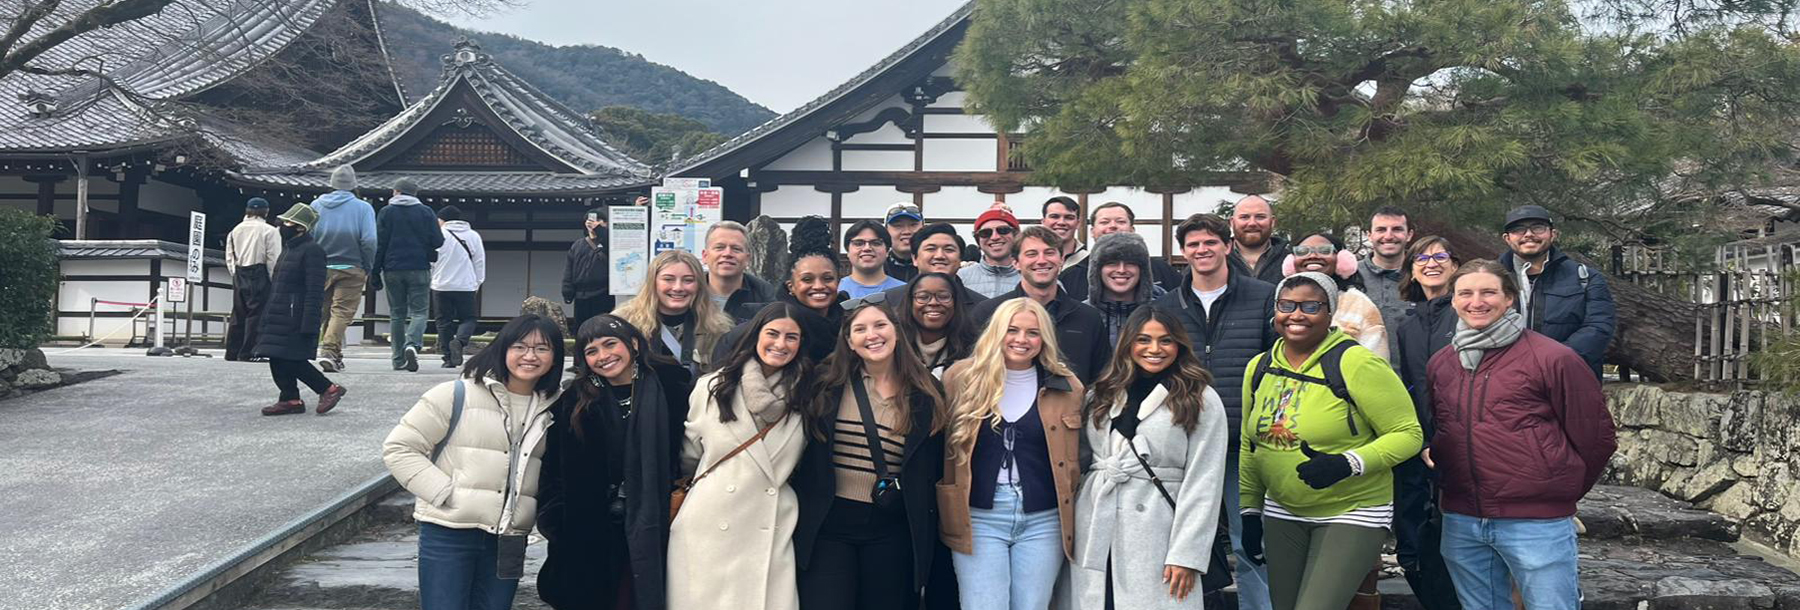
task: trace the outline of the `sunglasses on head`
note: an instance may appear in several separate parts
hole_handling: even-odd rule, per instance
[[[1003,226],[993,228],[977,230],[974,235],[979,239],[985,240],[996,234],[1002,236],[1012,235],[1015,231],[1011,226]]]
[[[1309,315],[1315,315],[1325,310],[1327,305],[1325,302],[1313,300],[1299,302],[1286,299],[1280,299],[1275,302],[1275,310],[1281,313],[1293,313],[1297,309],[1303,313]]]

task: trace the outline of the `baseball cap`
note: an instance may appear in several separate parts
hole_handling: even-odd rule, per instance
[[[266,210],[270,208],[270,203],[265,198],[259,197],[253,197],[246,201],[246,208],[254,210],[258,209],[262,210]]]
[[[888,207],[885,214],[886,222],[889,223],[899,219],[910,219],[923,222],[923,218],[921,213],[919,207],[909,202],[897,202]]]
[[[1524,205],[1515,208],[1507,213],[1503,228],[1509,228],[1524,221],[1538,220],[1548,224],[1555,224],[1549,211],[1541,206],[1535,205]]]

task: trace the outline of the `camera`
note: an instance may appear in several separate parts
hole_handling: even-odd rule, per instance
[[[880,510],[894,510],[901,506],[903,500],[900,481],[897,477],[887,477],[876,481],[871,492],[871,503]]]

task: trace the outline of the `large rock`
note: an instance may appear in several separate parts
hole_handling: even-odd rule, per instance
[[[1757,427],[1760,423],[1760,414],[1765,396],[1759,392],[1740,392],[1732,395],[1722,406],[1718,425],[1719,439],[1725,447],[1734,451],[1747,453],[1754,451],[1758,443]]]
[[[41,349],[34,348],[25,351],[24,355],[20,362],[21,368],[34,369],[49,369],[46,355]]]
[[[1774,604],[1774,591],[1760,583],[1744,579],[1706,580],[1681,576],[1668,576],[1656,582],[1650,606],[1653,610],[1770,610]]]
[[[62,382],[61,375],[53,371],[42,369],[30,369],[20,373],[13,384],[22,389],[41,389],[59,386]]]
[[[1696,439],[1685,435],[1656,429],[1647,429],[1639,431],[1639,437],[1644,444],[1649,456],[1668,464],[1684,466],[1694,466],[1698,464],[1700,445]]]
[[[0,370],[9,369],[23,362],[27,350],[7,348],[5,349],[0,349]]]
[[[1702,501],[1728,488],[1737,480],[1729,461],[1715,461],[1685,477],[1677,478],[1673,477],[1664,485],[1663,490],[1682,500],[1689,501]]]
[[[1703,505],[1707,509],[1733,519],[1742,521],[1761,511],[1751,500],[1753,482],[1745,481],[1733,485],[1712,498],[1710,502]]]
[[[1637,385],[1617,389],[1612,392],[1612,414],[1618,427],[1637,428],[1657,427],[1661,422],[1660,417],[1662,410],[1659,405],[1664,399],[1665,394],[1659,387],[1648,385]]]
[[[1788,465],[1784,462],[1765,463],[1757,479],[1752,482],[1753,488],[1752,499],[1760,509],[1769,511],[1780,510],[1790,496],[1794,482],[1789,476]]]
[[[1660,428],[1700,438],[1707,438],[1714,435],[1723,405],[1729,400],[1729,396],[1723,395],[1692,393],[1667,393],[1659,405]]]
[[[521,306],[520,314],[535,314],[552,320],[557,326],[566,328],[566,321],[561,304],[538,296],[530,296],[524,300]]]

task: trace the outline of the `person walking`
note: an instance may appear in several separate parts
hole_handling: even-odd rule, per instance
[[[225,359],[229,361],[243,361],[251,359],[250,352],[258,341],[257,329],[269,298],[271,277],[270,270],[276,263],[282,251],[282,240],[279,230],[267,220],[269,201],[255,196],[247,201],[244,218],[228,235],[225,242],[225,259],[228,273],[233,279],[233,305],[225,345]]]
[[[588,318],[614,310],[615,298],[610,292],[610,268],[607,253],[607,229],[604,219],[605,207],[595,207],[586,213],[583,226],[584,236],[573,241],[567,254],[561,288],[564,303],[572,305],[573,315],[568,321],[569,334],[577,333],[580,325]],[[640,197],[638,205],[648,205],[647,199]]]
[[[326,283],[326,255],[313,238],[312,231],[318,220],[316,210],[305,204],[296,204],[279,218],[284,253],[277,261],[270,285],[267,309],[258,322],[257,340],[250,350],[253,357],[267,359],[272,377],[279,391],[277,402],[260,410],[264,416],[305,413],[306,407],[297,385],[303,383],[319,396],[315,413],[322,415],[333,410],[346,393],[345,388],[332,382],[312,364],[319,345],[319,317],[323,315]]]
[[[317,212],[317,225],[313,232],[313,238],[324,252],[326,267],[324,323],[320,333],[318,366],[327,372],[344,371],[343,350],[348,328],[355,317],[365,290],[373,280],[370,272],[376,267],[378,242],[376,217],[372,205],[353,194],[357,185],[355,171],[350,165],[340,165],[330,174],[329,183],[334,190],[315,199],[310,206]]]
[[[1244,527],[1243,545],[1253,561],[1263,561],[1265,547],[1272,604],[1276,610],[1343,610],[1376,566],[1392,520],[1394,491],[1390,469],[1420,451],[1422,435],[1408,395],[1390,365],[1334,326],[1332,303],[1337,302],[1336,280],[1319,272],[1301,272],[1285,278],[1277,290],[1274,324],[1282,335],[1271,349],[1248,364],[1242,390],[1246,403],[1240,443],[1240,502]]]
[[[1432,413],[1431,387],[1427,377],[1427,366],[1432,356],[1450,345],[1458,318],[1451,308],[1450,281],[1462,260],[1455,256],[1447,239],[1433,235],[1420,237],[1408,248],[1397,293],[1413,306],[1394,334],[1398,348],[1392,362],[1412,398],[1425,440],[1433,439],[1436,429]],[[1442,521],[1436,476],[1425,464],[1422,454],[1394,467],[1396,493],[1394,527],[1396,559],[1421,606],[1427,610],[1460,610],[1461,606],[1440,549]]]
[[[1390,358],[1389,330],[1385,325],[1381,311],[1372,298],[1363,291],[1356,258],[1337,237],[1324,233],[1315,233],[1306,236],[1293,246],[1291,255],[1282,264],[1282,271],[1290,276],[1298,272],[1314,272],[1329,276],[1336,284],[1335,300],[1332,304],[1333,324],[1384,360]]]
[[[1365,292],[1379,309],[1389,340],[1388,355],[1399,353],[1397,331],[1411,309],[1413,302],[1403,299],[1398,288],[1405,277],[1406,253],[1414,234],[1410,224],[1410,216],[1405,210],[1394,206],[1382,206],[1371,215],[1366,236],[1370,245],[1370,254],[1359,261],[1357,271]],[[1391,356],[1390,364],[1398,366]]]
[[[851,274],[839,285],[849,298],[861,298],[870,294],[905,285],[904,281],[887,275],[884,262],[888,259],[889,237],[884,226],[871,220],[862,220],[854,223],[845,231],[843,245],[849,256]]]
[[[975,242],[981,253],[981,259],[972,264],[955,271],[966,287],[988,298],[996,297],[1015,289],[1020,282],[1020,271],[1014,264],[1013,244],[1017,241],[1021,224],[1002,203],[997,203],[977,217],[975,224]]]
[[[391,361],[394,370],[418,371],[418,352],[423,349],[424,332],[429,313],[433,266],[446,239],[434,213],[417,199],[418,184],[410,178],[400,178],[395,183],[391,197],[378,216],[378,241],[376,261],[377,290],[385,287],[389,304]]]
[[[1549,211],[1540,206],[1525,204],[1507,213],[1503,238],[1511,249],[1497,261],[1514,273],[1519,292],[1516,300],[1528,328],[1569,346],[1588,363],[1596,378],[1600,377],[1604,358],[1617,327],[1616,307],[1605,277],[1599,271],[1572,259],[1555,246],[1559,236]]]
[[[943,377],[951,412],[946,434],[944,474],[937,488],[941,538],[950,549],[963,608],[1034,610],[1047,609],[1064,562],[1073,552],[1076,513],[1073,502],[1080,477],[1079,453],[1083,384],[1058,355],[1058,336],[1049,312],[1034,299],[1019,297],[1000,304],[975,345],[974,355],[951,366]]]
[[[909,282],[902,298],[890,307],[899,311],[898,322],[916,342],[926,368],[935,377],[941,379],[943,373],[952,363],[970,356],[975,339],[969,311],[955,296],[959,287],[954,276],[933,272],[919,275]]]
[[[625,320],[605,313],[584,322],[576,339],[575,376],[553,408],[539,479],[537,527],[547,541],[547,554],[536,579],[539,597],[558,610],[665,609],[669,503],[692,380],[686,368],[651,349],[647,339]]]
[[[442,356],[443,368],[458,368],[463,362],[463,350],[467,347],[479,321],[479,291],[486,278],[486,263],[485,250],[481,236],[465,221],[459,208],[452,205],[441,209],[436,213],[443,239],[431,268],[431,289],[437,308],[437,348]]]
[[[800,607],[794,540],[799,514],[799,500],[789,482],[807,445],[804,414],[797,414],[797,389],[806,387],[809,366],[801,355],[808,340],[798,321],[798,307],[773,302],[750,320],[755,331],[745,337],[718,371],[700,377],[690,397],[681,454],[681,475],[688,481],[685,499],[671,524],[668,551],[668,607],[685,610],[794,610]]]
[[[1135,310],[1151,303],[1165,292],[1152,281],[1151,272],[1152,265],[1147,246],[1140,235],[1126,232],[1114,232],[1096,239],[1090,256],[1089,277],[1086,283],[1090,288],[1087,304],[1100,311],[1106,334],[1101,338],[1109,345],[1118,345],[1121,330]]]
[[[506,610],[511,607],[524,567],[527,539],[536,523],[540,475],[552,408],[559,397],[564,345],[561,329],[549,319],[527,313],[511,320],[498,331],[494,343],[469,359],[458,377],[427,390],[383,441],[382,458],[396,481],[416,497],[413,518],[419,523],[418,554],[419,600],[423,610]]]
[[[1057,333],[1061,351],[1054,353],[1073,370],[1084,384],[1096,379],[1110,355],[1111,345],[1105,342],[1106,331],[1100,312],[1092,306],[1080,302],[1072,295],[1062,290],[1057,278],[1062,269],[1060,237],[1042,225],[1025,228],[1014,246],[1016,260],[1022,274],[1021,285],[1010,292],[984,301],[975,307],[971,317],[978,324],[984,324],[994,317],[998,307],[1013,298],[1025,297],[1033,299],[1046,309],[1054,320],[1045,326]]]
[[[683,250],[666,250],[652,259],[649,266],[649,277],[638,293],[611,313],[629,322],[649,339],[654,350],[674,358],[692,371],[706,370],[714,344],[720,337],[731,329],[731,318],[721,311],[710,296],[701,263],[697,258]]]
[[[801,605],[809,610],[916,610],[924,598],[938,541],[935,488],[943,470],[943,427],[946,411],[938,381],[929,375],[917,352],[907,347],[905,333],[885,306],[867,303],[848,313],[836,343],[803,404],[812,436],[792,483],[799,498],[799,521],[795,539]]]
[[[1130,314],[1104,374],[1089,395],[1086,408],[1091,415],[1082,432],[1093,456],[1077,500],[1072,582],[1076,609],[1198,608],[1202,576],[1210,569],[1227,570],[1222,553],[1216,553],[1229,431],[1220,396],[1211,386],[1212,377],[1200,364],[1176,315],[1146,306]],[[1096,245],[1096,263],[1105,243],[1118,238],[1109,236]]]
[[[1520,293],[1515,268],[1490,260],[1475,260],[1461,266],[1451,280],[1452,307],[1458,319],[1451,347],[1435,354],[1427,367],[1436,432],[1424,459],[1440,476],[1444,517],[1442,551],[1463,607],[1472,610],[1502,610],[1513,607],[1512,584],[1526,607],[1535,610],[1574,610],[1581,605],[1577,564],[1576,505],[1600,478],[1617,446],[1614,427],[1599,383],[1588,363],[1576,350],[1527,327],[1525,316],[1516,308]]]

